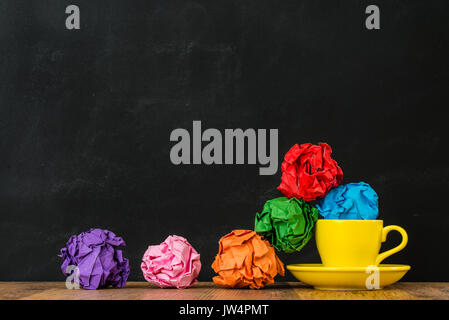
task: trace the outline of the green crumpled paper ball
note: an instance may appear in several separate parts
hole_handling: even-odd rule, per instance
[[[261,213],[256,214],[254,231],[263,236],[278,250],[286,253],[299,252],[312,236],[312,230],[318,218],[318,209],[310,204],[301,199],[283,197],[279,197],[266,202]]]

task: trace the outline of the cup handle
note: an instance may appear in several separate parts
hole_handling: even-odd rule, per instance
[[[402,238],[402,242],[397,246],[389,250],[379,254],[376,259],[375,264],[375,265],[379,265],[381,261],[382,261],[386,258],[398,252],[404,248],[407,244],[408,240],[408,236],[406,232],[402,227],[395,225],[391,225],[383,228],[382,233],[382,242],[385,242],[387,238],[388,233],[393,230],[397,231],[401,234]]]

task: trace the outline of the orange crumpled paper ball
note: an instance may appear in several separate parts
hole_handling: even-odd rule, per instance
[[[235,230],[230,233],[222,237],[219,242],[219,252],[212,265],[213,270],[219,275],[212,278],[214,283],[221,286],[229,288],[240,288],[248,286],[252,289],[258,289],[263,288],[266,284],[270,284],[274,283],[274,278],[278,273],[284,276],[285,274],[284,266],[275,253],[274,249],[267,240],[262,239],[255,231],[247,230]]]

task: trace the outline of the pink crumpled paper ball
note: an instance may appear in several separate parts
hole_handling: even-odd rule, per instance
[[[165,241],[159,245],[149,246],[142,259],[141,269],[146,280],[151,283],[163,288],[171,287],[182,288],[186,288],[197,282],[197,278],[201,269],[200,255],[190,244],[186,239],[180,236],[173,235],[168,237]]]

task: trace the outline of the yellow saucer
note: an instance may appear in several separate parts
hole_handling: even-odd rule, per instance
[[[316,289],[327,290],[362,290],[381,289],[386,286],[396,283],[410,270],[410,266],[406,265],[380,264],[377,271],[371,270],[364,267],[325,267],[320,264],[295,264],[291,265],[287,265],[287,269],[292,273],[295,278],[304,283],[312,286]]]

